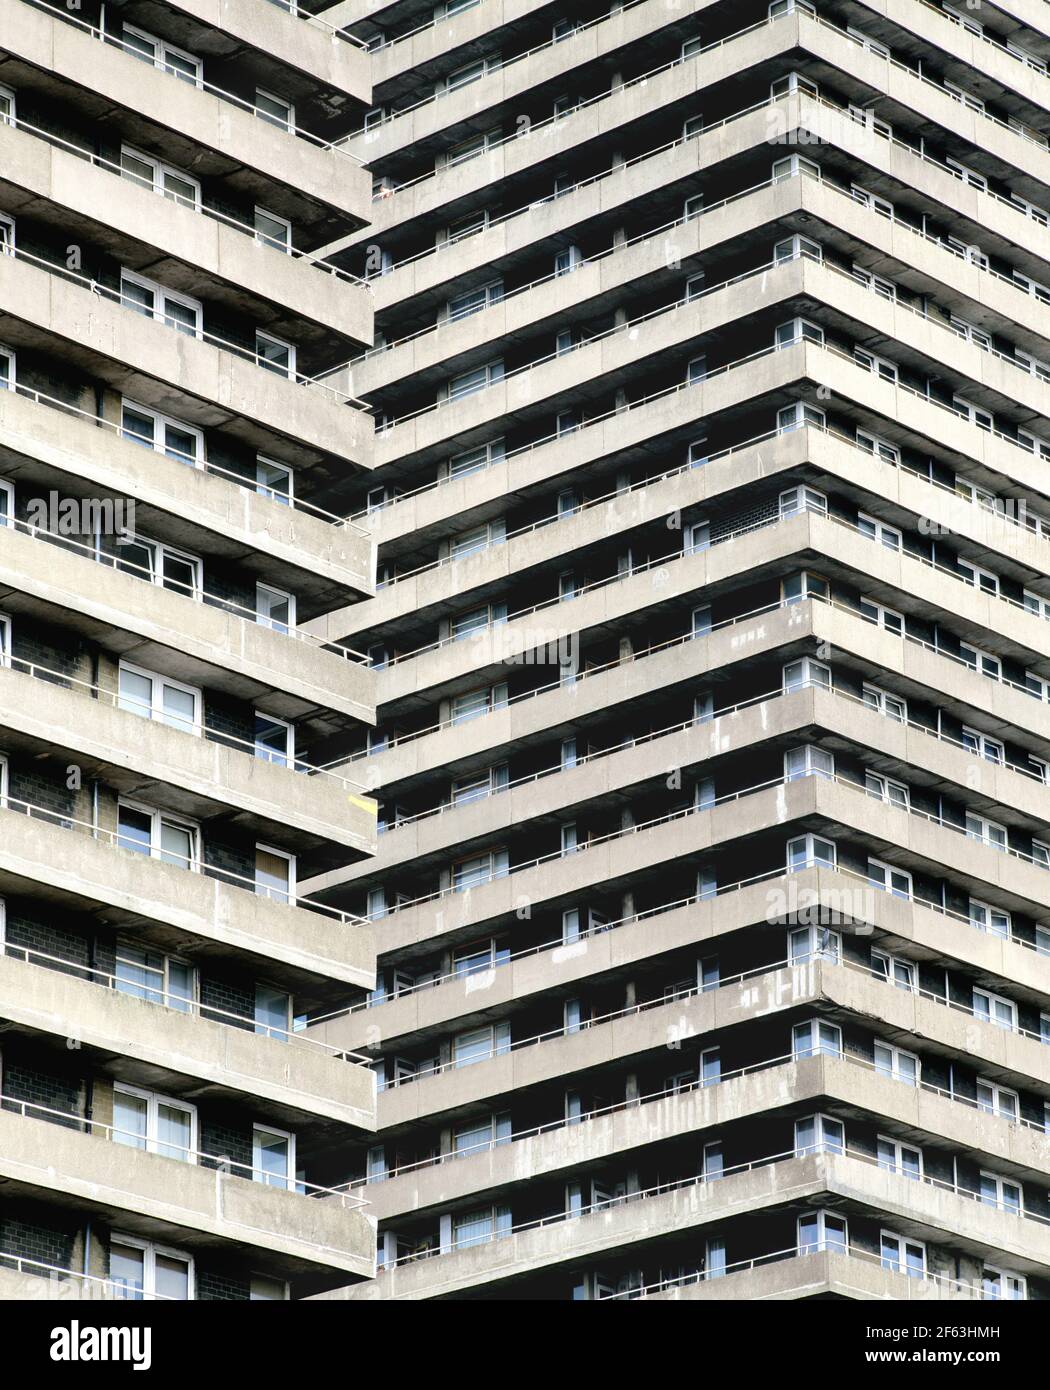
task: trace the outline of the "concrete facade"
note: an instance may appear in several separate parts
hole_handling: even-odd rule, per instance
[[[346,490],[371,470],[373,425],[362,405],[316,380],[372,342],[372,298],[365,283],[318,261],[317,247],[366,224],[371,182],[362,161],[338,143],[370,105],[367,52],[320,23],[253,0],[65,7],[4,0],[0,21],[0,549],[0,1291],[2,1298],[260,1300],[296,1298],[373,1276],[377,1226],[366,1199],[328,1182],[332,1153],[376,1127],[376,1080],[368,1055],[310,1039],[298,1020],[375,986],[377,958],[370,924],[310,898],[301,883],[376,852],[377,806],[364,780],[328,766],[327,745],[375,723],[375,677],[361,651],[318,639],[305,625],[374,594],[375,541],[347,516]]]
[[[376,855],[318,872],[309,887],[328,903],[373,921],[378,989],[310,1021],[315,1039],[375,1057],[378,1133],[352,1143],[332,1173],[369,1197],[380,1235],[376,1281],[322,1293],[323,1299],[1044,1299],[1050,1295],[1050,717],[1050,338],[1050,26],[1033,3],[954,7],[909,0],[728,5],[719,0],[561,6],[509,0],[431,6],[345,2],[324,12],[371,48],[372,108],[345,143],[373,172],[371,222],[328,243],[330,260],[370,281],[375,340],[325,380],[373,408],[374,466],[350,500],[379,547],[376,596],[316,616],[315,634],[368,651],[376,673],[376,729],[330,748],[380,801]]]
[[[962,7],[916,0],[594,0],[339,0],[312,13],[279,0],[118,0],[71,14],[42,0],[0,0],[0,368],[0,984],[0,1297],[384,1300],[1050,1299],[1050,24],[1035,0]]]

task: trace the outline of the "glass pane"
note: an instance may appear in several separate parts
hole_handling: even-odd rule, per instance
[[[115,988],[120,992],[155,1003],[162,1002],[163,976],[163,957],[120,943],[118,945],[114,973],[116,977]]]
[[[289,740],[290,731],[287,725],[269,719],[263,715],[255,713],[255,749],[256,755],[266,760],[286,767],[288,762]]]
[[[161,824],[160,857],[163,862],[173,864],[182,868],[190,868],[193,860],[193,833],[187,828],[165,821]]]
[[[124,304],[139,313],[152,318],[154,306],[154,295],[152,290],[136,282],[124,280],[121,285],[121,293]]]
[[[118,704],[119,708],[145,718],[152,718],[152,679],[134,672],[121,669],[119,677],[119,691]]]
[[[121,847],[140,853],[149,855],[151,846],[152,817],[147,813],[123,806],[119,807],[118,831],[118,843]]]
[[[255,880],[257,893],[275,900],[285,902],[289,901],[290,879],[290,861],[282,856],[257,847]]]
[[[110,1259],[110,1278],[115,1287],[117,1296],[127,1299],[142,1299],[144,1290],[144,1251],[137,1248],[118,1244],[114,1242],[111,1246]]]
[[[125,407],[122,413],[122,430],[124,437],[149,447],[153,447],[155,438],[155,423],[152,417]]]
[[[197,712],[197,701],[194,693],[166,685],[163,688],[163,722],[173,727],[192,732],[196,724]]]
[[[182,1161],[192,1161],[192,1117],[188,1111],[162,1102],[158,1106],[156,1140],[155,1151],[159,1154]]]
[[[284,505],[290,505],[291,497],[291,475],[287,469],[264,460],[258,460],[256,474],[258,492],[273,499]]]
[[[287,1137],[266,1131],[255,1130],[255,1180],[274,1186],[287,1187],[289,1172]]]
[[[148,1103],[146,1099],[115,1090],[114,1097],[113,1140],[120,1144],[142,1150],[146,1148],[148,1113]]]
[[[184,962],[170,961],[168,967],[167,1005],[181,1012],[190,1012],[194,998],[195,971],[192,966]]]
[[[169,298],[165,300],[164,313],[164,319],[166,324],[195,337],[198,330],[198,313],[194,307]]]
[[[155,1292],[159,1298],[186,1300],[190,1297],[189,1282],[189,1269],[188,1262],[178,1258],[157,1253],[155,1257]]]
[[[256,988],[255,1001],[255,1032],[287,1041],[290,1006],[289,995],[264,984],[258,984]]]
[[[191,432],[169,424],[164,428],[164,451],[166,455],[186,463],[195,463],[198,457],[197,436]]]
[[[198,196],[196,186],[190,181],[166,170],[162,176],[163,192],[165,196],[184,205],[196,206]]]

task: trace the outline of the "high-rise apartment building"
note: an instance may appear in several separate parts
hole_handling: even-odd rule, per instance
[[[320,23],[253,0],[55,4],[0,0],[0,450],[0,1293],[2,1298],[275,1299],[342,1285],[373,1273],[374,1232],[359,1194],[329,1192],[318,1175],[329,1149],[375,1127],[375,1082],[367,1058],[308,1039],[292,1021],[375,981],[371,927],[303,900],[298,883],[375,851],[375,805],[351,773],[320,769],[314,750],[374,717],[374,677],[359,653],[320,642],[306,624],[373,591],[372,541],[343,502],[371,458],[371,421],[351,400],[310,379],[371,341],[369,290],[315,261],[314,248],[361,225],[368,212],[368,175],[350,153],[328,147],[328,133],[368,107],[367,54]]]
[[[1038,0],[743,0],[446,0],[342,0],[316,15],[255,0],[131,0],[70,12],[54,1],[0,0],[0,344],[1,686],[0,1291],[227,1298],[586,1300],[844,1297],[964,1301],[1050,1298],[1050,10]]]
[[[376,426],[374,469],[355,483],[351,511],[379,543],[376,597],[318,620],[316,634],[369,651],[376,674],[377,727],[344,751],[380,800],[378,855],[312,878],[310,892],[375,924],[379,989],[311,1028],[310,1037],[377,1057],[378,1133],[353,1137],[325,1182],[349,1181],[379,1221],[379,1276],[332,1297],[387,1299],[749,1299],[827,1294],[921,1299],[1043,1298],[1050,1294],[1050,157],[1050,8],[1033,0],[943,6],[914,0],[635,0],[635,4],[346,2],[325,14],[371,46],[372,107],[347,145],[375,179],[370,224],[329,244],[332,263],[372,284],[377,342],[331,382],[371,406]]]

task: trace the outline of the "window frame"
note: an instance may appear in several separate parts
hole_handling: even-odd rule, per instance
[[[141,447],[145,447],[184,466],[203,468],[205,463],[205,434],[203,429],[136,402],[126,397],[121,397],[120,437]],[[168,425],[193,437],[197,446],[197,451],[191,458],[181,454],[169,453],[163,441],[165,432]],[[153,441],[148,441],[141,436],[127,429],[124,422],[125,411],[132,411],[153,422]]]
[[[139,1137],[131,1131],[118,1131],[115,1122],[110,1136],[112,1141],[139,1151],[171,1158],[172,1154],[164,1154],[163,1150],[182,1147],[161,1140],[156,1132],[161,1104],[186,1113],[190,1116],[189,1144],[174,1161],[183,1162],[193,1166],[198,1165],[199,1129],[199,1114],[196,1104],[165,1094],[118,1080],[113,1082],[114,1098],[118,1093],[146,1101],[146,1129],[142,1145],[122,1142],[115,1137],[118,1132],[137,1139]],[[114,1123],[116,1119],[116,1108],[114,1103]]]
[[[195,1267],[194,1257],[184,1251],[115,1230],[110,1233],[110,1258],[114,1244],[130,1249],[137,1249],[143,1251],[143,1285],[141,1299],[146,1300],[159,1297],[156,1291],[156,1259],[158,1255],[185,1263],[187,1271],[187,1301],[194,1301],[196,1294]],[[115,1293],[115,1298],[120,1301],[140,1301],[133,1293]],[[106,1278],[107,1283],[117,1287],[118,1282],[111,1272]]]
[[[129,709],[119,702],[126,698],[120,688],[120,675],[125,671],[151,682],[151,702],[148,714],[138,716],[199,737],[203,730],[203,689],[171,679],[157,672],[136,665],[121,658],[118,663],[118,708],[135,715],[135,710]],[[194,713],[192,727],[187,727],[184,720],[174,723],[167,717],[163,705],[157,702],[158,684],[161,688],[161,698],[166,685],[194,698]]]
[[[187,207],[199,213],[202,207],[200,180],[172,165],[131,145],[122,142],[120,149],[120,175],[140,188],[151,190],[154,194],[167,198],[181,207]],[[195,193],[191,199],[165,191],[164,182],[168,175],[190,186]],[[152,173],[151,183],[147,185],[146,180],[124,166],[125,156],[148,166]]]
[[[118,797],[118,822],[114,842],[117,847],[125,849],[139,857],[168,863],[162,856],[169,851],[163,851],[160,835],[165,820],[170,821],[176,828],[190,832],[192,839],[191,860],[188,864],[180,860],[169,866],[200,873],[202,867],[201,852],[201,828],[200,823],[129,798]],[[151,825],[149,854],[123,843],[120,828],[120,811],[122,807],[150,817]]]

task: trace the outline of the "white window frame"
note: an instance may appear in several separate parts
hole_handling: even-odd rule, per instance
[[[258,625],[268,628],[277,632],[292,632],[296,627],[296,599],[295,595],[279,589],[272,585],[257,582],[256,589],[256,609],[255,620]],[[263,594],[275,596],[287,602],[288,606],[288,618],[286,622],[274,619],[259,610],[259,600]]]
[[[883,1229],[880,1233],[880,1267],[905,1276],[905,1277],[925,1279],[927,1272],[927,1248],[924,1242]],[[908,1249],[921,1251],[922,1260],[921,1273],[914,1270],[908,1261]],[[896,1254],[889,1258],[885,1252],[886,1243],[893,1243],[896,1248]]]
[[[261,1184],[294,1192],[297,1184],[296,1173],[296,1137],[294,1133],[268,1123],[253,1123],[252,1132],[252,1180]],[[273,1135],[287,1141],[287,1175],[279,1177],[265,1172],[260,1161],[261,1150],[259,1140],[260,1135]]]
[[[1018,1027],[1018,1007],[1014,1001],[984,988],[973,987],[973,1015],[976,1020],[986,1022],[1005,1031],[1016,1032]],[[1009,1021],[1002,1020],[996,1016],[997,1010],[1007,1015]],[[977,1000],[982,1000],[984,1007],[979,1011]]]
[[[121,304],[143,317],[151,318],[189,337],[199,339],[203,338],[203,307],[201,301],[180,292],[170,290],[162,284],[122,266],[120,273],[121,281]],[[129,304],[123,289],[126,281],[149,291],[155,297],[152,309],[146,310],[141,306]],[[193,311],[196,320],[195,327],[191,330],[167,314],[166,309],[169,300]]]
[[[969,898],[967,914],[970,924],[976,929],[1004,940],[1012,939],[1012,917],[1010,913],[980,900]],[[1002,919],[1002,929],[997,925],[993,925],[993,919]],[[984,921],[980,920],[983,913]]]
[[[992,1114],[1016,1124],[1020,1118],[1020,1099],[1018,1093],[1010,1088],[1001,1086],[990,1078],[978,1076],[976,1080],[977,1097],[976,1102],[977,1108],[984,1113]],[[982,1099],[982,1090],[986,1093],[986,1098]],[[1010,1102],[1004,1106],[1004,1099]]]
[[[805,656],[785,664],[782,670],[782,688],[784,693],[790,693],[797,690],[815,687],[828,690],[832,690],[832,676],[830,667],[812,657]],[[796,668],[799,668],[799,679],[795,682],[788,674]]]
[[[296,349],[295,345],[257,327],[255,333],[254,361],[259,368],[292,381],[297,381],[296,362]],[[287,354],[287,365],[283,366],[264,355],[260,350],[261,346],[266,344],[274,345]]]
[[[253,223],[255,242],[267,246],[286,254],[290,255],[292,251],[292,224],[290,220],[275,213],[261,205],[253,205]],[[262,230],[258,225],[258,220],[261,216],[280,226],[286,234],[282,240]]]
[[[920,1088],[922,1080],[922,1066],[920,1057],[914,1053],[878,1039],[874,1041],[873,1063],[876,1074],[882,1077],[896,1081],[914,1088]],[[914,1080],[901,1066],[902,1060],[914,1064]],[[880,1052],[889,1056],[880,1060]]]
[[[149,856],[136,849],[128,849],[129,853],[152,859],[161,860],[164,853],[160,837],[163,824],[166,820],[180,830],[191,832],[191,862],[187,864],[180,860],[171,866],[199,873],[201,866],[200,824],[189,819],[125,797],[118,797],[118,827],[114,843],[123,848],[128,848],[120,844],[119,811],[123,807],[151,818]]]
[[[261,884],[257,878],[258,863],[253,865],[254,890],[256,895],[276,902],[295,902],[297,887],[297,855],[262,842],[255,842],[256,855],[260,850],[288,863],[288,890],[274,888]]]
[[[844,1154],[846,1150],[845,1124],[841,1119],[819,1112],[813,1115],[801,1117],[794,1122],[794,1153],[796,1157],[803,1157],[815,1153],[831,1153]],[[811,1122],[814,1126],[814,1138],[812,1142],[800,1140],[799,1125]],[[826,1128],[830,1126],[836,1126],[840,1132],[837,1138],[830,1138]]]
[[[110,1244],[143,1251],[143,1282],[142,1299],[156,1298],[156,1261],[158,1255],[185,1263],[187,1270],[187,1301],[193,1301],[196,1291],[194,1258],[186,1252],[114,1230],[110,1236]],[[135,1293],[114,1292],[114,1297],[122,1301],[136,1299]],[[107,1281],[116,1291],[119,1287],[114,1276],[108,1275]]]
[[[864,788],[867,794],[897,809],[910,811],[910,793],[907,785],[870,770],[866,770],[864,777]]]
[[[897,466],[900,462],[900,450],[898,446],[858,426],[856,430],[855,441],[858,447],[884,461]]]
[[[199,1002],[200,975],[196,964],[189,959],[156,948],[124,936],[118,936],[114,954],[115,963],[111,987],[115,992],[157,1003],[178,1012],[194,1013]],[[190,997],[171,991],[171,966],[178,966],[189,972],[191,981]],[[153,955],[160,958],[163,965],[156,967],[134,961],[121,953],[130,951],[140,952],[145,956]],[[118,975],[116,967],[121,963],[143,973],[145,982],[123,979]],[[148,982],[154,973],[159,977],[155,985]]]
[[[13,217],[5,213],[0,213],[0,230],[3,234],[0,238],[0,254],[13,255],[16,249],[16,222]],[[0,124],[2,124],[2,118],[0,118]]]
[[[144,710],[142,717],[199,737],[202,733],[203,694],[201,689],[173,680],[162,674],[120,659],[118,666],[118,707],[135,715],[139,707]],[[120,691],[120,675],[125,671],[151,682],[151,702],[147,711],[144,705],[130,710],[124,701],[129,699]],[[194,699],[194,711],[192,726],[180,719],[176,720],[164,709],[163,688],[167,686],[190,696]]]
[[[976,812],[965,811],[965,835],[1000,851],[1006,851],[1009,846],[1008,830],[1006,826]]]
[[[875,626],[896,636],[902,637],[906,634],[905,619],[903,614],[884,605],[861,595],[858,601],[859,609],[861,616],[872,622]]]
[[[122,144],[120,152],[121,176],[141,188],[151,188],[153,193],[168,198],[181,207],[189,207],[195,211],[201,211],[201,186],[198,180],[175,166],[166,163],[129,145]],[[193,191],[192,198],[168,193],[165,188],[165,180],[170,176],[191,187]],[[123,166],[125,156],[149,167],[152,172],[151,183],[147,185],[145,178]]]
[[[198,1161],[198,1111],[195,1105],[182,1099],[139,1087],[120,1081],[114,1081],[113,1086],[114,1094],[125,1094],[146,1102],[146,1131],[142,1148],[137,1143],[124,1145],[122,1141],[116,1139],[117,1131],[115,1125],[111,1138],[123,1146],[154,1154],[167,1149],[180,1147],[161,1140],[157,1134],[159,1108],[162,1104],[176,1110],[186,1112],[190,1118],[190,1142],[175,1161],[196,1165]]]
[[[1005,766],[1005,747],[1002,741],[990,737],[981,731],[970,726],[963,725],[961,731],[961,742],[965,751],[972,753],[983,759],[999,766]]]
[[[898,956],[880,948],[873,948],[871,955],[872,961],[872,975],[899,989],[913,993],[917,991],[917,978],[918,970],[917,963],[909,958]],[[881,970],[874,965],[877,960],[883,965]]]
[[[122,438],[130,441],[141,447],[148,447],[162,456],[184,465],[202,469],[205,461],[205,439],[203,430],[197,427],[126,398],[122,398],[120,430]],[[193,456],[169,453],[164,442],[165,429],[169,426],[192,437],[196,445],[196,451]],[[154,427],[152,443],[124,427],[124,413],[126,409],[152,421]]]
[[[862,703],[875,710],[881,715],[907,725],[908,719],[907,703],[904,698],[876,686],[865,683],[862,688]]]
[[[201,57],[139,27],[126,22],[122,23],[124,36],[130,33],[154,46],[156,51],[152,61],[124,41],[121,43],[122,51],[139,61],[150,63],[155,68],[166,72],[182,81],[199,89],[203,87],[203,73],[204,65]],[[181,58],[193,64],[196,70],[192,77],[178,68],[170,66],[166,58],[169,53]]]
[[[866,513],[860,512],[857,518],[857,531],[863,536],[889,549],[899,552],[903,549],[903,533],[897,528],[893,527]]]
[[[294,506],[294,470],[286,463],[261,454],[256,456],[256,494],[266,497],[280,505]],[[260,474],[264,468],[273,468],[283,473],[286,480],[284,490],[272,483],[268,483]]]
[[[1026,1277],[1002,1268],[989,1265],[984,1265],[982,1269],[982,1292],[985,1298],[996,1300],[1013,1300],[1024,1301],[1028,1299]],[[1004,1289],[1009,1286],[1019,1292],[990,1294],[984,1286],[988,1275],[996,1276],[1000,1283],[1000,1288]]]
[[[886,1134],[878,1134],[876,1142],[876,1160],[877,1166],[888,1171],[892,1171],[911,1180],[922,1180],[925,1171],[923,1150],[918,1146],[903,1143],[894,1137]],[[905,1167],[903,1156],[905,1151],[918,1157],[917,1173],[913,1174]],[[884,1156],[880,1151],[883,1146],[893,1150],[892,1161]]]
[[[257,86],[255,90],[253,105],[256,117],[277,128],[293,134],[296,130],[295,117],[295,104],[277,93]],[[287,114],[282,117],[260,107],[259,102],[260,97],[281,107]]]
[[[806,965],[815,960],[836,964],[842,963],[842,939],[840,933],[819,925],[812,925],[791,929],[788,933],[788,966]]]
[[[151,562],[148,574],[144,574],[141,566],[137,566],[118,550],[115,557],[117,570],[197,602],[203,601],[203,561],[200,557],[176,549],[164,543],[137,534],[128,537],[123,548],[133,545],[150,550]],[[191,567],[194,577],[189,592],[184,587],[166,584],[165,561],[169,559]]]
[[[848,1226],[847,1218],[839,1213],[820,1209],[815,1211],[810,1210],[799,1216],[797,1222],[797,1246],[800,1256],[817,1253],[829,1253],[848,1254],[850,1249]],[[803,1221],[816,1217],[818,1232],[815,1244],[803,1244],[802,1229]],[[829,1242],[828,1228],[831,1222],[842,1225],[841,1238],[837,1232]]]
[[[790,838],[787,842],[787,854],[786,859],[788,872],[796,872],[815,867],[837,869],[837,848],[834,841],[812,833],[807,833],[803,835]],[[827,859],[818,857],[816,851],[818,844],[831,850],[830,863]],[[802,846],[804,850],[804,860],[798,861],[797,868],[794,862],[797,856],[792,852],[796,846]]]
[[[867,876],[869,884],[900,898],[911,900],[913,896],[913,880],[910,872],[882,860],[869,856],[867,867]]]
[[[842,1030],[839,1025],[822,1018],[814,1018],[795,1024],[792,1029],[791,1038],[792,1043],[791,1054],[794,1061],[802,1060],[814,1056],[828,1056],[840,1059],[843,1055],[843,1045]]]
[[[854,345],[853,358],[855,364],[882,380],[894,385],[899,383],[899,371],[897,363],[872,352],[869,349]]]

